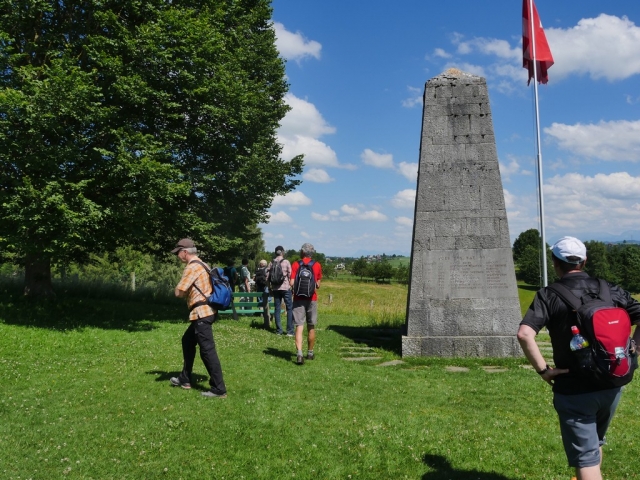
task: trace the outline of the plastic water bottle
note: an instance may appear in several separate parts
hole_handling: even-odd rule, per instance
[[[570,342],[570,348],[574,353],[577,357],[581,368],[585,369],[589,369],[592,363],[591,354],[589,347],[589,342],[581,335],[577,326],[572,326],[571,329],[573,336]]]
[[[588,341],[581,335],[577,326],[572,326],[571,329],[573,336],[570,342],[570,347],[572,351],[575,351],[583,349],[589,346]]]

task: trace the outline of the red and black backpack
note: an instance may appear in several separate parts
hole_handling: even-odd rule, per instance
[[[568,287],[558,281],[548,287],[562,299],[575,313],[575,323],[584,337],[588,340],[591,358],[583,368],[583,373],[601,381],[607,381],[614,386],[623,386],[631,381],[635,370],[638,366],[637,352],[632,348],[631,331],[631,320],[626,310],[615,306],[611,298],[611,292],[608,284],[605,280],[599,279],[599,290],[598,294],[586,293],[581,297],[576,296]]]

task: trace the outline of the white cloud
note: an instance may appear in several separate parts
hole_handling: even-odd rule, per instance
[[[406,189],[399,192],[395,195],[391,201],[392,205],[397,208],[415,208],[415,202],[416,190],[412,189]]]
[[[345,204],[340,209],[340,211],[332,210],[327,214],[312,213],[312,219],[319,221],[342,221],[344,222],[356,220],[365,221],[385,221],[389,218],[382,213],[375,209],[362,211],[359,207]]]
[[[418,169],[418,163],[413,163],[401,162],[398,166],[397,171],[402,175],[410,181],[415,182],[417,181]]]
[[[275,213],[268,213],[269,220],[268,221],[269,224],[277,224],[292,223],[293,219],[286,213],[282,211]]]
[[[291,93],[287,93],[284,98],[285,102],[291,109],[280,122],[279,134],[288,137],[297,135],[318,138],[323,135],[335,133],[336,128],[328,124],[314,104],[308,101],[297,97]]]
[[[462,41],[462,37],[460,36],[454,38],[454,45],[457,41],[457,49],[459,54],[469,54],[474,52],[478,52],[487,55],[494,55],[500,58],[516,61],[522,61],[522,49],[517,47],[511,48],[510,43],[505,40],[489,38],[477,37],[471,40],[466,41]]]
[[[392,168],[394,167],[392,154],[382,154],[374,152],[370,149],[366,149],[361,153],[360,157],[364,164],[372,166],[378,168]]]
[[[567,29],[550,28],[545,31],[555,62],[551,70],[556,78],[562,78],[571,74],[587,74],[594,79],[604,78],[610,81],[625,79],[640,72],[640,28],[625,16],[619,17],[603,14],[595,18],[581,19],[575,27]]]
[[[402,216],[395,218],[395,222],[400,225],[403,226],[408,227],[412,227],[413,225],[413,219],[408,217]]]
[[[284,234],[278,233],[280,234],[276,234],[269,232],[264,232],[263,235],[264,238],[269,239],[282,239],[284,238]]]
[[[594,234],[601,232],[620,232],[630,228],[637,228],[638,216],[629,213],[640,200],[640,176],[634,177],[625,171],[609,174],[597,174],[592,177],[574,173],[554,177],[546,181],[544,186],[545,200],[545,225],[561,234],[566,231]]]
[[[554,123],[549,127],[544,129],[544,132],[552,137],[557,141],[560,148],[570,151],[575,154],[601,160],[632,161],[640,161],[640,121],[624,121],[602,121],[597,124],[591,124],[585,125],[581,124],[569,125]]]
[[[435,48],[434,51],[433,55],[440,58],[451,58],[452,55],[446,52],[444,49],[440,48]]]
[[[336,152],[330,147],[322,141],[310,137],[298,136],[290,138],[280,137],[279,140],[283,147],[282,154],[283,158],[288,159],[300,154],[304,154],[304,165],[306,166],[338,167],[339,163]]]
[[[283,196],[275,196],[272,205],[275,206],[306,206],[311,204],[312,202],[310,198],[300,191],[292,191]]]
[[[341,211],[344,213],[348,215],[358,215],[360,212],[358,208],[348,205],[347,206],[346,204],[341,207]]]
[[[303,175],[303,179],[310,182],[317,183],[329,183],[335,180],[331,177],[325,170],[321,169],[312,168]]]
[[[408,86],[407,88],[409,91],[411,96],[408,98],[402,101],[402,106],[408,108],[412,108],[418,105],[422,105],[423,101],[423,96],[422,89],[414,87]]]
[[[304,162],[306,167],[340,167],[336,151],[318,138],[324,135],[335,133],[336,129],[327,123],[315,106],[306,100],[301,99],[290,93],[285,96],[285,101],[292,108],[282,120],[278,132],[278,141],[283,146],[282,155],[283,159],[290,159],[297,155],[304,154]]]
[[[287,30],[281,22],[274,22],[274,26],[276,37],[276,46],[282,57],[291,60],[299,61],[308,57],[319,59],[322,46],[319,42],[312,40],[308,40],[299,32],[294,33]]]
[[[375,210],[370,210],[372,211],[366,211],[356,216],[356,219],[360,220],[381,221],[385,221],[387,220],[387,216]]]
[[[511,178],[510,177],[517,174],[521,172],[520,166],[517,160],[512,156],[508,154],[508,159],[511,161],[507,164],[499,161],[499,166],[501,177],[505,182],[509,182]]]
[[[544,28],[555,62],[549,73],[551,80],[556,81],[573,74],[588,75],[594,79],[605,79],[609,81],[622,80],[640,73],[640,28],[625,16],[620,17],[602,14],[595,18],[581,19],[576,26],[568,28]],[[514,83],[526,82],[527,71],[522,68],[522,60],[521,39],[513,48],[507,40],[479,37],[467,40],[462,34],[454,33],[451,37],[452,44],[456,47],[456,58],[450,58],[444,69],[455,67],[467,72],[484,77],[493,81],[496,88],[503,93],[508,94],[515,92]],[[495,58],[495,62],[484,67],[467,63],[459,59],[471,54],[476,55],[484,55]]]
[[[303,231],[301,231],[299,235],[306,239],[308,239],[312,237],[307,233]]]
[[[311,216],[313,220],[320,221],[329,221],[333,219],[328,215],[325,215],[314,212],[312,212]]]
[[[545,219],[545,230],[547,239],[570,235],[576,236],[585,240],[596,239],[605,235],[622,233],[626,230],[637,230],[640,199],[640,176],[633,176],[627,172],[618,172],[609,174],[599,174],[589,176],[573,173],[555,176],[545,180],[544,189]],[[521,232],[529,228],[538,228],[538,215],[536,198],[527,195],[517,196],[505,190],[505,200],[509,221],[509,229],[513,240]]]

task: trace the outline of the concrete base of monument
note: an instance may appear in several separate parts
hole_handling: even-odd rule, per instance
[[[490,357],[499,358],[524,356],[522,350],[517,340],[515,334],[508,336],[449,336],[427,337],[402,337],[402,357],[413,357],[430,356],[437,357],[474,357],[483,358]]]

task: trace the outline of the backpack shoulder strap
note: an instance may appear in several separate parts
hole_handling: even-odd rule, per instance
[[[196,263],[200,265],[204,268],[207,273],[210,273],[211,270],[201,261],[197,260],[193,260],[193,261],[189,263]]]
[[[606,280],[603,279],[599,279],[599,292],[598,296],[604,301],[611,304],[613,303],[611,297],[611,292],[608,284]]]
[[[548,286],[549,289],[555,293],[569,306],[574,310],[578,310],[582,304],[581,300],[577,296],[573,294],[570,289],[560,282],[556,282]]]
[[[211,270],[207,268],[207,266],[202,262],[198,260],[193,260],[193,261],[189,263],[196,263],[202,266],[206,272],[209,277],[211,283],[211,278],[210,276]],[[193,287],[206,299],[207,297],[202,291],[196,284],[194,280]],[[204,304],[206,305],[206,301]]]

